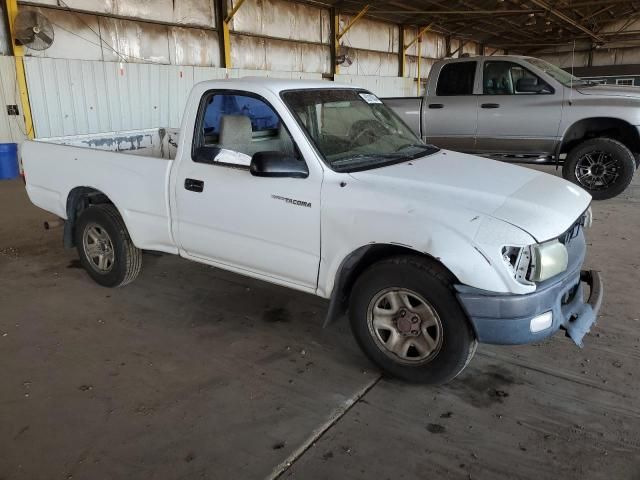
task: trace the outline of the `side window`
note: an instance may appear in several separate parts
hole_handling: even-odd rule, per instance
[[[552,88],[545,82],[537,76],[525,68],[515,63],[502,61],[489,61],[484,63],[483,72],[483,94],[488,95],[512,95],[553,93]]]
[[[194,139],[193,158],[196,162],[233,165],[248,167],[253,154],[262,151],[281,151],[297,157],[297,151],[290,135],[277,114],[264,100],[254,96],[232,93],[211,93],[204,96],[202,101]]]
[[[436,91],[437,96],[471,95],[473,92],[475,78],[476,66],[477,62],[472,61],[466,62],[456,62],[447,64],[442,67],[438,80]]]

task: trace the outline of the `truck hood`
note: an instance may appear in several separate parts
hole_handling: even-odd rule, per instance
[[[640,87],[630,86],[597,85],[595,86],[582,87],[575,89],[580,93],[584,95],[611,96],[619,96],[640,99]]]
[[[389,166],[350,174],[356,179],[368,183],[383,195],[402,196],[407,200],[426,205],[446,209],[456,208],[491,216],[519,227],[539,242],[554,238],[566,231],[589,206],[591,199],[590,195],[578,187],[560,178],[530,169],[475,156],[442,150],[429,156]]]

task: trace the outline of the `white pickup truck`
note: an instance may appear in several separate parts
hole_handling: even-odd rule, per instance
[[[99,284],[113,288],[133,281],[141,270],[144,250],[165,252],[330,299],[327,323],[348,311],[352,330],[364,352],[387,373],[412,381],[439,383],[452,379],[470,362],[478,342],[509,344],[535,343],[563,328],[579,346],[596,317],[604,294],[598,272],[581,270],[586,250],[584,228],[591,224],[590,196],[578,187],[554,176],[488,159],[438,149],[422,143],[402,121],[374,95],[359,88],[327,82],[289,81],[262,78],[202,82],[192,88],[180,130],[159,129],[45,139],[24,143],[22,150],[27,192],[33,203],[65,220],[64,245],[76,246],[84,269]]]

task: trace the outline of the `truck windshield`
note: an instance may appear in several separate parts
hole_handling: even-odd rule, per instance
[[[552,77],[566,87],[582,87],[588,85],[596,85],[595,82],[578,78],[559,67],[541,59],[535,58],[527,58],[528,63],[533,65]]]
[[[288,91],[281,94],[284,101],[313,142],[330,167],[335,171],[350,172],[376,168],[428,155],[438,151],[436,147],[424,144],[399,118],[374,95],[364,90],[348,89],[307,89]]]

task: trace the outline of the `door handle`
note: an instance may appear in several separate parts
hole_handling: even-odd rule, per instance
[[[483,103],[485,104],[481,104],[481,108],[489,109],[493,109],[501,107],[500,106],[500,104],[494,103]]]
[[[204,186],[204,181],[188,178],[186,178],[184,184],[184,188],[187,190],[200,193],[201,192],[203,192]]]
[[[431,103],[433,104],[428,104],[428,108],[431,109],[440,109],[444,108],[444,105],[442,104]]]

